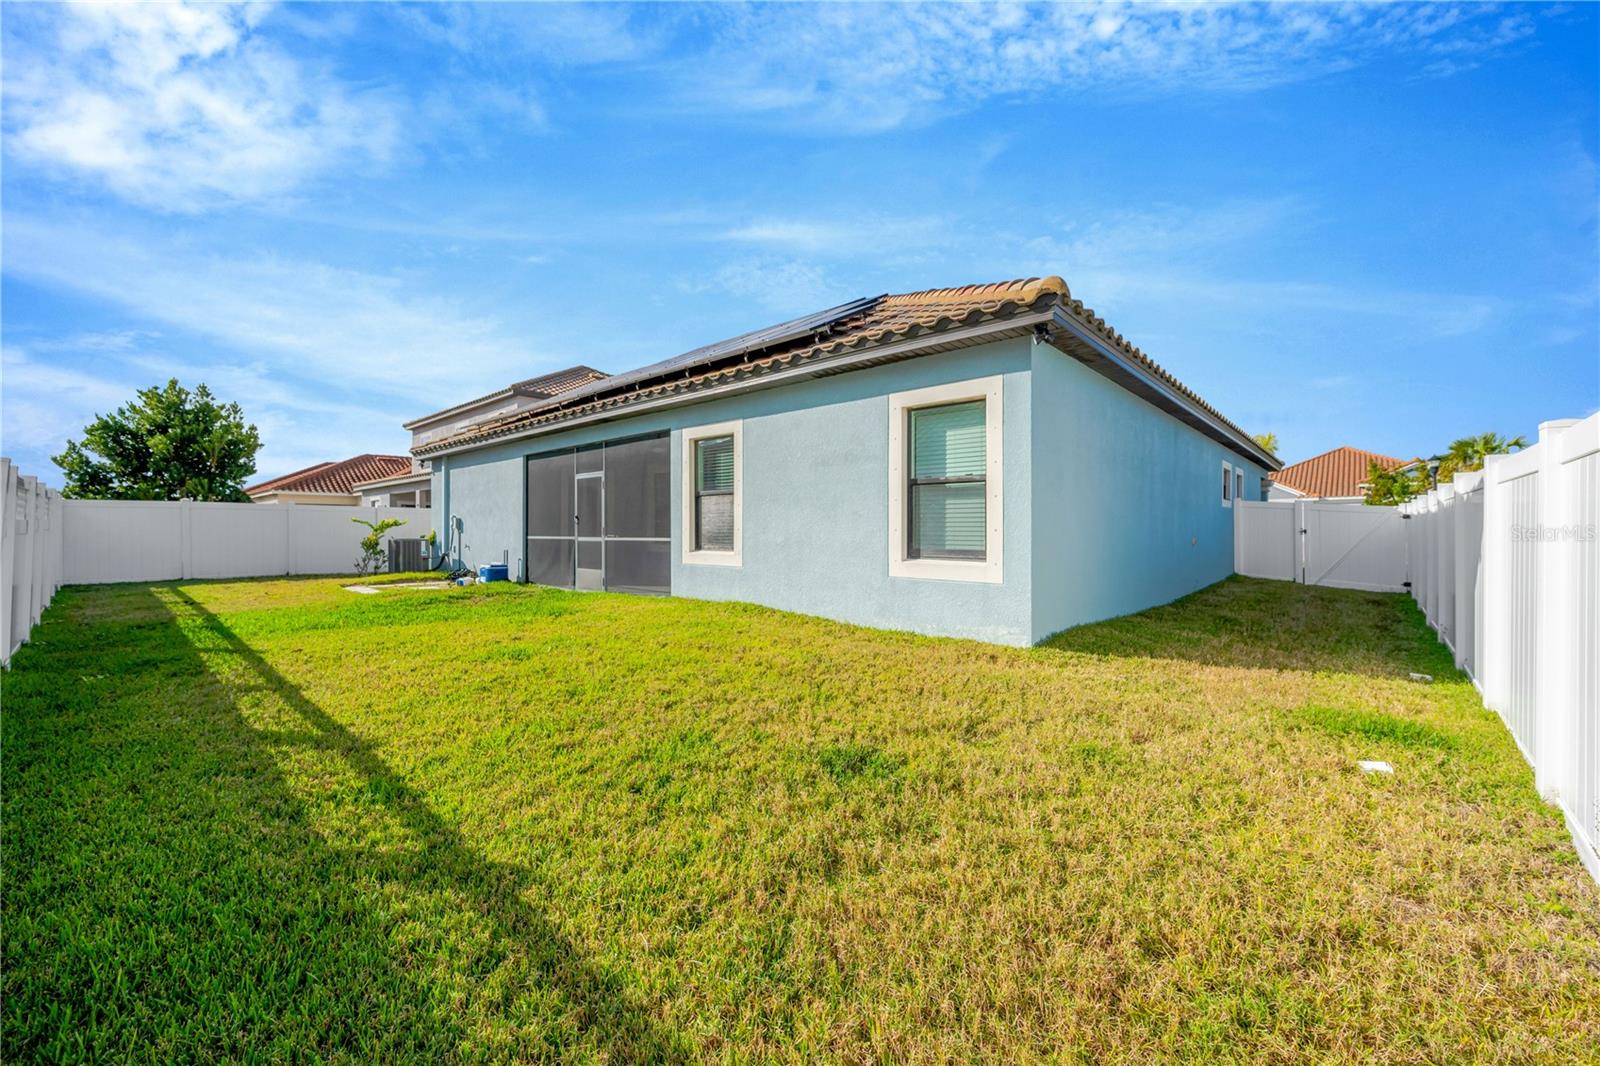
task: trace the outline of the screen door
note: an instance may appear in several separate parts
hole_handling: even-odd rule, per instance
[[[526,475],[527,581],[566,588],[595,589],[664,595],[670,593],[671,549],[670,440],[664,433],[528,458]]]

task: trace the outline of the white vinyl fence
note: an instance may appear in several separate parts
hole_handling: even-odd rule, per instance
[[[0,526],[0,665],[9,665],[11,654],[25,641],[60,585],[215,578],[352,573],[361,552],[360,541],[369,531],[351,520],[396,518],[406,523],[388,535],[420,538],[432,528],[432,510],[427,508],[352,507],[281,504],[69,500],[17,471],[9,459],[0,459],[5,506]]]
[[[63,559],[61,533],[64,501],[58,493],[39,484],[36,477],[21,475],[9,459],[0,458],[0,489],[3,493],[3,512],[0,516],[0,665],[8,665],[13,651],[25,642],[61,583]]]
[[[1395,508],[1305,501],[1235,502],[1235,571],[1244,575],[1332,587],[1379,591],[1404,591],[1407,576],[1406,534],[1402,517]]]
[[[361,553],[359,542],[369,531],[351,520],[357,518],[373,522],[392,517],[406,522],[388,536],[424,536],[432,527],[432,510],[425,508],[357,507],[282,504],[66,500],[64,510],[64,583],[79,584],[186,579],[351,573]]]
[[[1600,611],[1600,413],[1584,419],[1543,423],[1537,445],[1511,455],[1490,457],[1483,471],[1462,475],[1400,508],[1406,514],[1414,599],[1482,693],[1486,705],[1501,716],[1533,768],[1540,793],[1561,807],[1588,870],[1600,879]]]

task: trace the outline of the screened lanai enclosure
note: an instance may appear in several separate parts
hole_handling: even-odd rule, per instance
[[[526,468],[526,578],[529,582],[560,587],[665,595],[671,592],[671,493],[670,442],[666,433],[528,457]]]

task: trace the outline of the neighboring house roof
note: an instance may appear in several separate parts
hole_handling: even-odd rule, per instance
[[[1371,464],[1375,462],[1383,469],[1393,469],[1406,465],[1409,461],[1346,446],[1342,446],[1304,461],[1284,467],[1269,476],[1273,482],[1299,494],[1311,497],[1353,497],[1363,495]]]
[[[851,368],[947,350],[1032,331],[1090,361],[1105,364],[1104,351],[1088,351],[1074,332],[1093,336],[1102,347],[1152,380],[1139,383],[1142,391],[1166,402],[1174,392],[1221,427],[1230,445],[1270,470],[1279,465],[1240,429],[1111,328],[1080,301],[1074,300],[1062,278],[1052,276],[863,298],[838,307],[710,345],[628,373],[591,381],[537,406],[464,428],[459,432],[412,449],[417,456],[429,455],[538,431],[553,424],[614,411],[680,395],[731,386],[743,380],[815,364],[822,373],[828,364],[849,359]],[[852,358],[879,348],[886,349],[881,359]],[[1011,319],[1025,319],[1013,329],[1003,328]]]
[[[246,488],[245,492],[250,496],[287,492],[327,494],[353,494],[356,484],[407,473],[413,468],[410,456],[373,454],[368,453],[337,462],[325,462]]]
[[[518,382],[497,391],[403,423],[403,428],[414,429],[459,415],[481,405],[520,396],[535,398],[550,398],[607,377],[603,372],[582,364]]]
[[[431,480],[431,471],[425,469],[413,470],[408,467],[405,473],[355,483],[352,487],[357,492],[372,489],[382,489],[411,484],[427,485]]]

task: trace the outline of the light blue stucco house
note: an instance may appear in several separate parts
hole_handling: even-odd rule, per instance
[[[1072,298],[1060,277],[866,298],[613,377],[583,366],[524,382],[412,422],[413,454],[429,466],[441,544],[465,566],[505,561],[513,579],[553,585],[751,602],[873,626],[1026,645],[1071,626],[1144,609],[1214,583],[1233,572],[1233,499],[1261,499],[1267,473],[1280,465],[1243,432]]]

